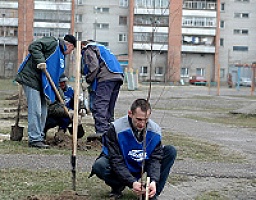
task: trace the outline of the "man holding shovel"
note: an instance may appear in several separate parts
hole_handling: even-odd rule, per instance
[[[73,128],[68,126],[72,123],[72,119],[70,117],[69,113],[66,113],[64,109],[64,105],[63,105],[58,101],[60,100],[56,100],[54,103],[49,105],[48,109],[48,113],[44,130],[45,136],[46,138],[46,134],[49,129],[54,127],[59,126],[58,133],[62,134],[63,136],[65,132],[66,134],[67,129],[68,129],[71,135],[73,131],[72,129]],[[74,110],[74,91],[73,87],[67,84],[68,80],[68,77],[64,74],[63,73],[60,77],[59,82],[59,87],[58,89],[61,97],[62,97],[66,107],[69,110]],[[84,131],[81,123],[78,126],[77,138],[82,138],[84,135]]]
[[[21,65],[16,76],[15,81],[22,85],[27,99],[28,109],[28,143],[29,147],[34,147],[44,149],[50,147],[44,143],[44,139],[45,137],[43,132],[46,120],[47,112],[47,98],[50,102],[54,102],[55,98],[55,95],[45,76],[39,67],[46,64],[48,69],[54,77],[52,76],[53,80],[57,85],[60,75],[64,72],[65,66],[65,55],[69,54],[73,51],[76,46],[76,38],[72,35],[65,35],[64,40],[53,37],[44,37],[37,40],[31,43],[28,48],[29,53]]]

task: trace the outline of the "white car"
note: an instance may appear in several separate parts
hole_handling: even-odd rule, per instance
[[[251,87],[252,83],[252,82],[251,78],[243,77],[241,77],[239,83],[240,87],[241,86]]]

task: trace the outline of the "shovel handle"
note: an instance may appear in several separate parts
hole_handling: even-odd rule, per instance
[[[52,79],[49,73],[46,68],[46,63],[41,63],[39,67],[37,68],[41,69],[46,76],[55,93],[55,94],[57,97],[57,98],[63,106],[65,112],[69,117],[69,113],[64,101],[60,95],[59,92],[56,87],[55,84]]]

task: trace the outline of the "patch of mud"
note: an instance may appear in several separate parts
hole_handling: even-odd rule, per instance
[[[64,149],[71,150],[72,148],[73,143],[72,140],[72,135],[67,134],[69,133],[58,132],[53,136],[47,136],[46,141],[46,143],[52,147],[54,147],[60,149]],[[102,147],[100,140],[88,141],[87,140],[84,135],[84,137],[77,140],[77,150],[101,150],[101,146]]]

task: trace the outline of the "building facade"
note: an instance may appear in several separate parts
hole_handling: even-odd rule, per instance
[[[91,39],[107,46],[118,58],[121,64],[125,68],[139,71],[139,81],[174,82],[187,82],[192,75],[200,75],[211,81],[216,81],[220,78],[221,82],[226,82],[228,72],[237,77],[237,66],[249,66],[249,73],[251,63],[255,62],[256,48],[255,41],[256,21],[255,10],[256,0],[234,0],[230,1],[220,0],[129,0],[110,0],[106,1],[92,0],[14,0],[0,1],[0,9],[1,13],[0,20],[1,36],[0,34],[1,61],[0,71],[2,77],[14,76],[28,46],[32,40],[42,36],[49,35],[61,37],[68,33],[74,33],[79,40]],[[72,76],[74,61],[71,55],[70,61],[71,65],[68,69],[68,74]]]
[[[13,1],[9,0],[11,1],[1,1],[0,4],[0,30],[1,28],[0,35],[0,76],[1,78],[8,77],[12,77],[15,70],[18,62],[17,59],[17,55],[18,49],[17,51],[18,39],[18,1]]]

